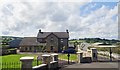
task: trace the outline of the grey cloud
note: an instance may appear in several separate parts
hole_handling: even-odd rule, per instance
[[[8,31],[3,31],[2,34],[7,35],[9,35],[10,32]]]
[[[60,10],[58,13],[54,13],[50,18],[52,21],[59,22],[64,22],[68,19],[68,15],[67,17],[65,13],[61,13]]]
[[[106,18],[107,15],[106,15],[109,10],[105,10],[106,8],[99,9],[94,11],[86,16],[80,16],[80,7],[81,5],[74,3],[60,3],[48,2],[44,3],[38,2],[39,3],[29,2],[23,2],[13,5],[12,4],[12,3],[3,7],[5,10],[1,12],[5,14],[3,14],[1,15],[5,16],[4,21],[1,21],[0,19],[1,22],[6,24],[9,22],[14,24],[8,24],[9,25],[5,27],[7,28],[3,28],[4,32],[3,31],[3,35],[8,34],[14,34],[18,35],[20,32],[27,36],[32,35],[36,35],[38,31],[36,30],[41,29],[43,29],[45,31],[65,31],[67,28],[70,32],[70,36],[71,38],[86,37],[105,37],[109,36],[110,38],[110,34],[114,33],[115,33],[116,29],[113,29],[112,30],[112,28],[116,27],[113,20],[109,18]],[[15,15],[14,17],[12,16],[8,16],[12,10],[12,9],[16,8],[17,9],[13,10],[13,15]],[[9,6],[10,11],[5,7]],[[111,37],[113,37],[117,36],[113,34],[113,36]],[[20,9],[18,9],[17,11],[18,5]],[[101,16],[102,14],[104,17],[104,18]],[[7,20],[5,22],[5,19],[9,19]],[[11,30],[9,31],[4,31],[6,30]],[[5,13],[4,12],[4,11],[8,11]],[[99,12],[103,12],[104,13],[99,13]],[[104,36],[102,35],[103,33],[104,35]],[[5,15],[6,14],[8,15]],[[110,31],[107,31],[108,30]]]
[[[33,9],[32,5],[28,2],[22,2],[22,4],[26,6],[28,9],[32,10]]]
[[[2,11],[4,14],[5,15],[13,16],[12,15],[14,14],[12,12],[14,8],[12,5],[8,4],[9,5],[3,6]]]

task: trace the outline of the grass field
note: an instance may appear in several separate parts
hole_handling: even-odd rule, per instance
[[[77,59],[77,54],[70,54],[70,56],[69,60],[72,61],[76,61]],[[63,59],[67,60],[68,59],[68,55],[67,57],[68,54],[60,54],[59,57],[59,59]]]
[[[0,63],[1,64],[3,69],[6,68],[21,68],[21,65],[20,58],[26,56],[30,56],[34,57],[33,66],[37,65],[37,63],[36,59],[37,55],[25,54],[14,54],[10,55],[0,56],[0,59],[2,59],[2,63]],[[41,61],[38,63],[41,64]]]

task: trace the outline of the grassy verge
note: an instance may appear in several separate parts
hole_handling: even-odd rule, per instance
[[[2,66],[2,68],[9,68],[7,69],[14,68],[21,68],[21,65],[20,58],[26,56],[30,56],[34,57],[33,66],[36,66],[37,64],[37,57],[36,59],[37,55],[25,54],[13,54],[11,55],[0,56],[0,59],[2,59],[2,63],[1,61],[0,63]],[[39,64],[41,64],[41,61],[39,61]]]
[[[60,54],[59,56],[59,60],[60,59],[68,60],[68,56],[67,55],[69,54]],[[73,61],[77,60],[77,55],[75,54],[70,54],[70,56],[69,60]]]

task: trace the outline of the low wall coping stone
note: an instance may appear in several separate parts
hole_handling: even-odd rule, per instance
[[[55,55],[59,55],[55,53],[54,54],[50,54],[54,56]]]
[[[58,61],[51,61],[53,62],[49,62],[52,63],[56,63]]]
[[[46,64],[40,64],[40,65],[32,67],[33,68],[37,68],[42,67],[48,65]]]
[[[33,60],[35,58],[33,57],[21,57],[20,60]]]
[[[80,53],[84,53],[82,52],[76,52],[79,54]]]
[[[50,57],[51,56],[47,54],[43,54],[42,56],[46,56]]]
[[[95,48],[90,48],[93,49],[97,49]]]

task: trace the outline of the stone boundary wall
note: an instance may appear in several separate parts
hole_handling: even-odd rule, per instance
[[[48,55],[50,54],[45,54],[43,55],[42,56],[42,64],[41,64],[37,66],[32,67],[32,62],[34,58],[35,57],[21,57],[20,60],[22,63],[21,67],[22,65],[21,70],[57,70],[58,66],[58,54],[54,54]],[[52,57],[52,61],[51,59]]]
[[[32,70],[57,70],[58,66],[58,62],[57,61],[54,61],[50,62],[50,67],[49,69],[47,64],[43,64],[36,66],[32,67]]]

